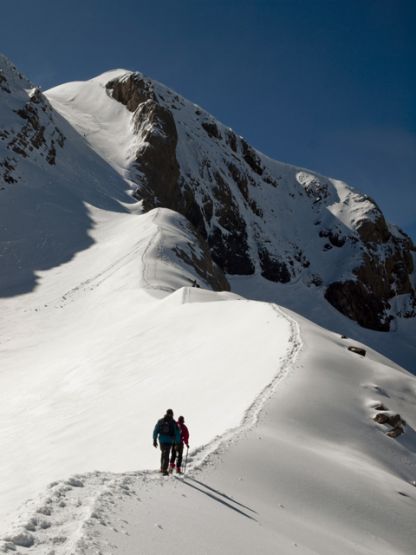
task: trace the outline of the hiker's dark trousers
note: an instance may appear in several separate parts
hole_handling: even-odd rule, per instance
[[[179,469],[181,467],[182,463],[184,445],[185,444],[181,443],[178,445],[173,445],[172,450],[170,461],[172,467],[175,463],[175,459],[176,461],[176,465]]]
[[[161,456],[161,470],[162,472],[166,472],[168,470],[169,462],[170,451],[172,446],[171,444],[161,443],[160,442]]]

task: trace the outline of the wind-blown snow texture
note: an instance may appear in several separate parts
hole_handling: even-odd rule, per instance
[[[1,261],[0,482],[1,548],[5,551],[57,554],[129,553],[413,553],[416,489],[415,378],[396,363],[414,366],[414,275],[410,240],[385,221],[373,203],[341,182],[267,159],[202,110],[159,84],[124,70],[109,72],[88,82],[67,84],[42,94],[2,56],[0,60],[0,173]],[[165,481],[154,471],[159,455],[150,444],[154,423],[168,406],[185,415],[192,435],[186,479]],[[363,282],[369,299],[379,295],[376,319],[355,307],[337,306],[348,318],[324,300],[332,283]],[[400,415],[406,422],[403,435],[395,439],[385,435],[391,429],[372,420],[377,414]],[[347,291],[357,300],[357,290],[342,284],[330,300],[335,306]],[[365,358],[348,350],[350,345],[366,348]],[[394,360],[387,359],[364,345],[369,343]],[[377,283],[369,265],[382,275]]]

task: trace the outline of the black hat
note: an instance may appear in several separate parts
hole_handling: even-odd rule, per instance
[[[172,414],[174,414],[172,409],[167,409],[166,412],[167,415],[172,416],[174,415]]]

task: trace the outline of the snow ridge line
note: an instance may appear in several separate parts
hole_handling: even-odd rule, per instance
[[[144,286],[144,289],[161,290],[170,293],[175,291],[171,288],[165,287],[161,285],[152,284],[152,281],[155,282],[157,278],[157,274],[156,270],[160,256],[156,256],[155,261],[147,263],[147,258],[150,257],[152,251],[156,250],[157,254],[162,253],[163,241],[163,236],[161,226],[158,225],[157,220],[160,213],[160,208],[156,208],[153,216],[152,217],[152,223],[156,228],[156,230],[150,239],[141,256],[142,264],[142,282]],[[151,273],[151,269],[153,269],[152,276]]]
[[[296,360],[303,347],[299,324],[280,307],[274,303],[270,303],[270,306],[273,311],[287,320],[290,326],[291,334],[289,342],[291,346],[288,350],[287,356],[283,360],[278,372],[269,384],[267,384],[247,409],[239,425],[226,431],[208,443],[195,449],[190,457],[188,458],[190,470],[198,470],[209,464],[232,443],[238,442],[242,435],[255,427],[267,402],[273,395],[277,389],[279,383],[290,375]]]

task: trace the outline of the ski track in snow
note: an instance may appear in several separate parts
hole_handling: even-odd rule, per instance
[[[99,549],[99,539],[94,529],[97,524],[108,526],[114,530],[123,533],[123,523],[117,525],[118,530],[106,515],[106,509],[117,506],[117,502],[127,496],[134,496],[140,504],[140,492],[160,484],[160,475],[158,471],[143,470],[143,471],[120,473],[95,472],[75,475],[66,480],[51,483],[43,494],[26,502],[10,532],[2,538],[0,545],[1,551],[19,554],[28,553],[35,555],[64,555],[94,553],[98,555],[112,552],[112,545],[105,553]],[[296,359],[302,348],[302,342],[298,323],[276,305],[269,304],[276,317],[283,317],[289,322],[291,333],[286,356],[280,358],[277,372],[274,378],[262,391],[247,410],[239,426],[225,431],[210,442],[193,450],[188,457],[186,473],[196,470],[202,470],[205,466],[214,464],[218,458],[231,444],[237,442],[249,430],[255,426],[267,401],[271,398],[281,381],[289,375]],[[143,261],[159,239],[159,234],[155,233],[144,252]],[[184,289],[183,303],[189,302],[189,291]],[[150,288],[149,276],[143,276]],[[158,218],[156,212],[153,222]]]
[[[156,231],[152,236],[142,254],[142,285],[144,285],[144,289],[161,290],[170,293],[174,292],[174,289],[156,285],[158,262],[161,258],[161,254],[163,250],[163,237],[157,222],[160,212],[160,208],[157,208],[152,218],[152,224],[156,226]],[[151,257],[154,250],[155,252],[152,263],[147,264],[147,259]],[[153,280],[155,284],[151,284]]]

